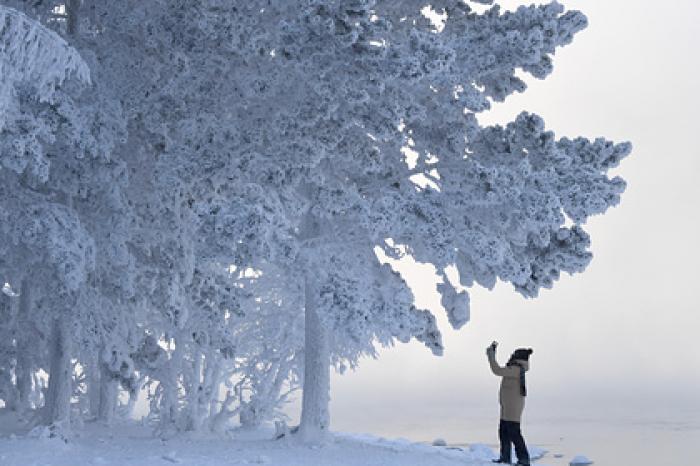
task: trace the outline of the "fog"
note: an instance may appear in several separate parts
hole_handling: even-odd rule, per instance
[[[446,349],[444,357],[435,357],[416,341],[382,351],[378,360],[364,360],[357,371],[334,376],[331,387],[333,430],[365,431],[385,435],[417,437],[430,435],[438,426],[445,435],[459,436],[474,419],[498,419],[497,380],[489,371],[484,352],[491,340],[499,340],[499,359],[503,364],[512,350],[520,346],[533,347],[526,419],[535,422],[553,417],[632,419],[649,417],[661,420],[700,414],[700,343],[700,315],[695,293],[700,286],[698,232],[700,225],[700,162],[697,83],[700,66],[696,25],[700,23],[700,5],[689,0],[666,4],[648,1],[570,0],[563,4],[587,13],[591,25],[555,56],[555,72],[545,81],[528,80],[529,89],[479,118],[483,123],[506,122],[523,110],[538,113],[558,136],[603,136],[616,141],[632,140],[634,152],[616,171],[629,182],[620,206],[589,221],[585,228],[592,235],[594,260],[584,274],[563,277],[552,290],[544,290],[537,300],[524,300],[509,285],[499,284],[494,291],[471,288],[471,320],[460,332],[450,330],[444,317],[441,322]],[[401,266],[411,282],[419,304],[440,309],[431,269],[406,263]],[[500,2],[510,7],[520,2]]]

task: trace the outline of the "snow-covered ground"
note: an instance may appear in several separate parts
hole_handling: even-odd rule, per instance
[[[126,465],[141,466],[165,466],[174,464],[198,466],[249,465],[259,464],[285,466],[450,466],[456,465],[479,466],[491,465],[492,450],[485,445],[476,445],[463,449],[439,447],[398,439],[390,440],[367,435],[333,434],[323,447],[301,445],[292,439],[272,440],[273,431],[234,432],[225,438],[197,438],[190,436],[181,436],[167,440],[156,439],[148,428],[135,424],[123,424],[108,429],[97,424],[86,424],[82,429],[75,429],[69,441],[56,438],[41,438],[38,432],[13,434],[9,432],[10,422],[3,422],[0,435],[0,466],[72,466],[95,465],[118,466]]]

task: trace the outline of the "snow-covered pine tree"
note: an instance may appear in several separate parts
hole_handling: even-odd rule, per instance
[[[10,277],[10,283],[21,283],[16,330],[16,373],[21,400],[29,398],[31,372],[43,366],[50,375],[49,386],[44,406],[46,423],[66,422],[69,417],[72,369],[70,358],[72,354],[75,317],[74,311],[81,298],[81,289],[94,265],[94,243],[75,213],[62,204],[49,201],[39,194],[22,188],[5,169],[0,174],[3,182],[0,191],[4,221],[0,225],[0,236],[3,240],[2,260],[0,264],[4,276]]]
[[[0,232],[5,250],[0,265],[7,278],[20,292],[16,326],[16,379],[22,407],[29,408],[27,401],[32,390],[40,392],[40,387],[32,387],[33,373],[42,367],[49,375],[48,396],[43,405],[46,424],[68,421],[74,382],[72,358],[78,358],[86,365],[120,317],[114,305],[132,293],[129,269],[132,261],[124,245],[128,215],[123,196],[125,177],[123,164],[109,158],[115,141],[123,136],[118,101],[110,100],[107,89],[78,87],[75,82],[90,83],[88,63],[59,35],[40,22],[2,5],[0,64],[9,72],[2,75],[6,98],[3,102],[4,125],[0,130],[0,178],[2,182],[0,210],[6,214]],[[49,15],[45,9],[33,12],[39,17]],[[90,392],[100,392],[100,387],[95,385]]]
[[[191,237],[179,251],[202,250],[194,245],[198,240],[210,245],[214,255],[232,258],[234,266],[265,271],[265,263],[283,270],[289,284],[287,300],[304,299],[306,312],[305,386],[301,432],[308,439],[318,439],[328,427],[328,372],[332,354],[353,358],[372,349],[372,343],[419,338],[437,354],[443,350],[433,315],[413,307],[413,297],[400,276],[377,259],[376,247],[395,259],[407,253],[419,261],[432,263],[441,274],[451,265],[458,269],[461,284],[491,286],[499,279],[513,283],[518,291],[533,297],[542,286],[550,286],[561,271],[581,271],[590,259],[587,234],[580,227],[586,218],[616,203],[625,183],[605,175],[630,149],[601,140],[556,140],[536,116],[525,114],[506,127],[481,128],[473,115],[526,86],[516,70],[542,79],[551,72],[553,52],[587,24],[584,16],[555,3],[503,12],[496,6],[481,14],[461,0],[431,2],[432,11],[423,1],[301,0],[270,5],[266,0],[234,5],[211,0],[200,4],[159,2],[112,4],[97,2],[98,17],[109,24],[100,40],[102,66],[110,69],[114,87],[130,108],[130,152],[146,159],[160,178],[154,189],[171,195],[172,228]],[[468,295],[445,279],[440,289],[452,326],[459,327],[468,320]],[[173,284],[184,290],[193,276],[185,270]],[[192,232],[181,224],[193,220]],[[132,168],[143,167],[137,157]]]
[[[561,271],[580,272],[590,260],[589,239],[582,227],[587,218],[617,203],[625,182],[606,175],[629,151],[629,146],[600,139],[556,139],[537,116],[525,113],[504,127],[480,127],[475,115],[526,86],[518,72],[544,79],[551,71],[553,53],[586,26],[586,18],[555,3],[502,12],[496,5],[483,11],[465,0],[313,0],[222,2],[89,0],[89,37],[80,38],[80,22],[68,15],[72,43],[90,62],[96,84],[125,122],[126,135],[114,145],[113,156],[124,163],[129,176],[127,203],[132,216],[128,244],[140,286],[133,298],[145,334],[134,366],[150,368],[159,380],[161,421],[182,427],[181,414],[199,425],[201,398],[187,391],[199,390],[203,381],[194,375],[203,345],[218,340],[185,331],[190,323],[205,328],[220,319],[199,319],[228,299],[226,287],[216,286],[213,300],[210,285],[228,266],[284,278],[274,293],[283,310],[302,302],[305,316],[304,386],[301,434],[306,440],[319,441],[329,426],[329,372],[331,364],[355,363],[361,354],[373,354],[374,345],[419,338],[437,355],[443,350],[434,315],[414,306],[412,293],[400,276],[377,257],[378,253],[397,259],[407,256],[433,265],[444,279],[439,289],[451,324],[458,329],[469,317],[467,288],[475,283],[491,288],[500,278],[528,297],[553,284]],[[455,266],[460,284],[449,282],[444,271]],[[55,136],[55,129],[47,129],[45,139]]]
[[[351,354],[370,350],[373,339],[384,343],[416,337],[438,354],[443,350],[433,315],[414,308],[410,291],[399,277],[376,259],[376,247],[394,259],[406,254],[435,266],[445,279],[440,288],[451,324],[458,328],[468,320],[468,295],[444,277],[446,268],[456,266],[462,287],[477,283],[490,288],[498,279],[512,283],[520,293],[533,297],[541,287],[550,287],[561,271],[581,272],[590,260],[589,239],[582,226],[588,216],[603,212],[618,201],[625,182],[605,175],[631,148],[600,139],[557,140],[536,115],[523,114],[507,127],[480,127],[474,115],[526,86],[516,70],[542,79],[552,71],[552,54],[586,26],[586,18],[555,3],[503,12],[496,6],[483,13],[474,12],[466,1],[432,1],[433,11],[443,15],[442,23],[430,19],[424,1],[339,0],[286,2],[275,6],[253,1],[224,15],[241,31],[255,31],[239,41],[237,67],[227,79],[238,83],[240,94],[226,115],[236,130],[237,146],[219,164],[238,183],[227,189],[218,209],[209,209],[210,221],[236,245],[241,263],[275,262],[286,269],[288,278],[302,284],[306,313],[305,375],[301,435],[316,442],[328,427],[329,371],[332,349],[352,348]]]
[[[244,263],[235,257],[236,251],[225,225],[209,225],[210,212],[218,209],[238,182],[225,167],[232,163],[228,155],[237,145],[230,106],[238,96],[237,83],[220,78],[233,71],[236,52],[227,41],[236,32],[226,25],[232,19],[217,13],[213,2],[204,8],[184,2],[175,7],[166,2],[131,3],[93,2],[97,17],[111,26],[100,34],[92,52],[98,57],[110,87],[119,93],[129,126],[128,138],[119,152],[129,169],[129,201],[135,213],[130,246],[135,256],[142,293],[136,299],[140,306],[148,310],[144,327],[176,348],[159,359],[161,366],[151,368],[151,376],[158,381],[154,401],[163,434],[171,428],[190,429],[203,425],[204,403],[199,389],[216,397],[219,388],[208,386],[216,377],[200,378],[201,369],[213,368],[228,374],[232,348],[249,355],[248,349],[235,347],[237,336],[225,332],[233,320],[222,317],[228,314],[236,316],[234,280],[228,270],[231,265]],[[221,283],[226,274],[229,284]]]

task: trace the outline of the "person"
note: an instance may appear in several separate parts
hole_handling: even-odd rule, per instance
[[[529,454],[521,432],[521,421],[526,395],[525,374],[529,369],[529,357],[533,353],[532,349],[519,348],[514,351],[505,367],[500,367],[496,360],[496,350],[498,343],[494,341],[486,350],[487,357],[492,371],[495,375],[502,377],[499,393],[500,413],[499,433],[500,447],[500,456],[498,460],[493,460],[494,463],[511,463],[511,445],[514,445],[519,466],[530,466]]]

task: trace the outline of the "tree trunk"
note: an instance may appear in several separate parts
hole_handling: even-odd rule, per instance
[[[164,370],[160,383],[162,394],[159,408],[160,424],[159,430],[161,435],[165,436],[170,435],[174,431],[180,429],[179,421],[179,394],[180,390],[179,383],[180,374],[182,374],[183,344],[184,339],[178,334],[173,338],[174,342],[174,348]]]
[[[128,392],[128,399],[127,404],[125,410],[125,418],[134,418],[134,412],[140,396],[140,392],[142,388],[143,384],[139,378],[135,387],[131,388]]]
[[[46,424],[68,424],[70,420],[70,414],[72,383],[72,369],[70,357],[71,353],[71,341],[66,323],[58,318],[54,320],[49,348],[50,362],[50,370],[47,396],[44,411],[44,420]]]
[[[219,399],[219,389],[221,382],[222,373],[221,368],[221,363],[218,357],[210,356],[207,362],[206,376],[207,384],[207,397],[206,401],[208,405],[206,406],[207,418],[216,415]]]
[[[119,382],[103,372],[100,381],[100,399],[98,415],[98,419],[108,425],[110,425],[114,419],[116,411],[117,401],[118,396]]]
[[[330,390],[330,357],[327,331],[323,326],[318,314],[317,303],[319,291],[314,278],[307,275],[305,282],[305,335],[304,358],[304,371],[302,409],[299,433],[302,441],[313,443],[322,442],[329,428],[330,420],[329,412]]]
[[[19,330],[16,343],[17,353],[17,362],[15,370],[16,382],[18,397],[17,409],[21,411],[31,408],[32,376],[32,362],[30,344],[29,339],[27,334],[30,320],[30,315],[32,304],[30,280],[26,277],[21,281],[21,286],[17,324]]]
[[[192,350],[193,354],[193,366],[187,395],[188,405],[187,407],[188,411],[187,430],[198,431],[202,428],[205,416],[202,412],[202,401],[204,386],[204,381],[202,377],[203,355],[195,343]]]
[[[88,372],[87,373],[88,380],[87,384],[89,413],[90,418],[95,419],[99,418],[100,408],[100,370],[101,350],[99,354],[95,359],[94,354],[89,356],[89,361],[86,363]]]
[[[67,22],[67,31],[68,35],[73,36],[78,33],[79,23],[80,19],[79,12],[81,6],[82,0],[67,0],[66,4]]]
[[[119,381],[107,370],[103,361],[103,350],[101,350],[98,364],[100,376],[99,381],[99,394],[98,419],[108,425],[112,424],[116,410],[117,401],[119,386]]]

